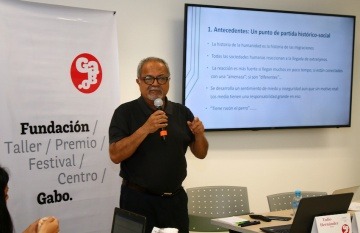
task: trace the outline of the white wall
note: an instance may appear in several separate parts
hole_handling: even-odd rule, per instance
[[[360,31],[359,25],[360,13],[360,0],[354,0],[242,0],[224,0],[220,1],[212,0],[195,0],[191,1],[175,0],[58,0],[56,4],[62,5],[117,11],[120,75],[120,97],[119,104],[133,99],[139,96],[138,88],[135,82],[137,63],[143,58],[149,56],[158,56],[167,60],[172,71],[172,77],[170,91],[168,96],[172,101],[181,102],[184,3],[193,3],[297,11],[357,15],[353,91],[352,126],[348,128],[334,129],[299,129],[254,131],[210,132],[206,134],[211,146],[206,160],[197,160],[188,151],[188,176],[184,184],[185,188],[197,186],[212,185],[239,185],[248,187],[250,202],[250,207],[253,212],[261,212],[268,211],[266,195],[296,189],[331,192],[338,188],[360,184],[360,143],[359,136],[360,94],[359,67]],[[54,4],[52,0],[34,0],[32,1]]]

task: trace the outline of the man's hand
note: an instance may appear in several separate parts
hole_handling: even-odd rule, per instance
[[[193,134],[196,135],[203,134],[204,132],[204,126],[202,122],[203,121],[200,121],[198,117],[195,117],[193,121],[192,122],[188,121],[187,122],[188,125]]]
[[[168,118],[165,112],[161,110],[157,110],[151,115],[145,123],[144,126],[148,131],[149,133],[153,133],[157,131],[157,130],[161,128],[165,128],[168,124]]]

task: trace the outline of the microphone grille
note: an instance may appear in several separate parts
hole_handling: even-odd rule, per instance
[[[160,98],[158,98],[154,100],[154,104],[156,108],[162,107],[163,105],[163,100]]]

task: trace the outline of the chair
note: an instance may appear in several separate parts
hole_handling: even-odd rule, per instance
[[[217,218],[244,215],[250,213],[247,189],[246,187],[234,186],[205,186],[203,187],[195,187],[186,189],[188,197],[189,228],[190,231],[213,232],[224,231],[228,231],[228,229],[222,228],[211,224],[209,220]]]
[[[292,203],[291,205],[294,196],[294,192],[283,192],[285,193],[281,193],[269,195],[267,197],[270,212],[275,211],[285,210],[288,209],[292,209]],[[306,197],[323,196],[328,194],[325,192],[311,191],[302,191],[302,197],[304,198]]]

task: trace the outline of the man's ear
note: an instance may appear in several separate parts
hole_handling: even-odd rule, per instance
[[[136,78],[136,82],[139,84],[140,83],[138,78],[137,80]]]

